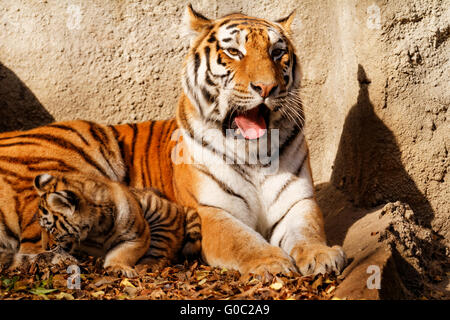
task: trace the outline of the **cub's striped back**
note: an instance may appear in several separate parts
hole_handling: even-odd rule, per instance
[[[201,223],[200,218],[196,210],[178,205],[164,198],[157,190],[151,189],[132,189],[143,210],[144,216],[150,226],[151,234],[151,244],[149,250],[142,259],[140,263],[152,265],[163,266],[167,263],[179,260],[181,257],[180,253],[186,258],[191,258],[197,256],[201,250]]]
[[[134,274],[130,268],[139,260],[150,267],[161,267],[176,260],[181,252],[188,258],[199,254],[201,246],[200,219],[196,211],[190,208],[179,206],[165,198],[155,189],[130,189],[121,183],[115,182],[108,179],[87,177],[83,175],[68,175],[54,176],[44,173],[35,178],[35,187],[40,195],[39,207],[40,223],[45,235],[50,234],[50,242],[71,253],[82,252],[96,256],[105,256],[105,268],[120,269],[126,275]],[[133,257],[127,252],[117,253],[127,242],[132,243],[140,248]],[[112,259],[116,261],[114,266],[107,262]],[[134,246],[128,245],[128,251]],[[45,241],[42,246],[47,247]]]
[[[39,221],[44,233],[49,235],[50,242],[70,253],[83,252],[94,256],[105,257],[104,267],[109,271],[121,273],[126,276],[133,276],[137,275],[133,268],[135,264],[148,250],[150,243],[150,231],[139,203],[124,184],[101,178],[94,178],[83,175],[67,175],[55,176],[48,174],[40,174],[35,179],[35,188],[40,196],[39,207]],[[44,248],[47,243],[43,243]]]

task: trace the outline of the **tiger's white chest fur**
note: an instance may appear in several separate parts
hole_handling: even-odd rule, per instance
[[[257,231],[268,240],[273,237],[272,231],[277,222],[299,201],[313,198],[313,186],[311,176],[307,162],[307,148],[304,136],[300,131],[296,134],[291,135],[292,131],[286,130],[280,130],[276,147],[281,154],[272,158],[271,163],[263,165],[257,162],[251,165],[244,163],[253,152],[252,145],[246,147],[244,139],[233,141],[225,138],[219,130],[195,130],[200,136],[193,138],[185,134],[183,135],[192,158],[192,163],[198,170],[201,181],[198,185],[197,194],[199,204],[219,208],[243,222],[252,229]],[[300,224],[307,223],[306,221],[296,221],[292,223]],[[282,229],[276,231],[282,233]]]

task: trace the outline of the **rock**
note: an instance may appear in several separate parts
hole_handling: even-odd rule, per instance
[[[338,287],[334,296],[343,299],[380,299],[393,298],[398,299],[411,297],[412,295],[404,286],[401,278],[398,274],[393,255],[393,249],[388,242],[380,240],[392,223],[392,218],[385,215],[380,220],[378,217],[381,210],[369,214],[357,221],[348,231],[344,241],[343,247],[347,255],[351,262],[344,271],[342,275],[343,281]]]
[[[412,218],[414,213],[407,204],[397,201],[372,209],[355,208],[347,199],[345,195],[329,184],[318,191],[318,200],[325,214],[325,225],[330,245],[341,244],[350,262],[340,277],[342,281],[336,289],[335,297],[342,299],[406,299],[423,297],[434,298],[450,297],[450,292],[446,289],[448,278],[446,274],[449,260],[448,247],[442,243],[433,231],[419,225]],[[441,280],[438,285],[436,279]]]

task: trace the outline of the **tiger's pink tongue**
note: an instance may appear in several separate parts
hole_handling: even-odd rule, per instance
[[[235,121],[243,136],[247,139],[255,139],[259,138],[265,134],[266,130],[266,125],[265,121],[263,117],[259,112],[259,106],[250,110],[243,114],[239,115],[235,117]]]

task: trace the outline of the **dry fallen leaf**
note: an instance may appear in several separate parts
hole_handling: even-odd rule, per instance
[[[318,290],[316,289],[323,284],[323,279],[322,275],[318,275],[320,276],[313,282],[312,287],[314,290]]]
[[[199,281],[208,276],[209,272],[210,271],[205,270],[201,270],[203,271],[197,271],[195,274],[196,279]]]
[[[328,294],[332,293],[336,288],[335,286],[331,285],[325,292]]]
[[[260,280],[256,278],[252,278],[251,280],[246,283],[249,285],[254,285],[260,282]]]
[[[276,282],[272,284],[271,283],[270,288],[275,290],[277,291],[280,290],[283,286],[284,285],[280,282]]]
[[[103,296],[104,294],[105,296],[105,292],[100,290],[101,291],[97,291],[90,294],[95,298],[99,298]]]
[[[58,300],[73,300],[75,299],[72,294],[64,292],[61,292],[57,294],[56,293],[55,298]]]
[[[135,286],[130,282],[128,278],[124,278],[120,283],[120,286],[125,287],[131,287],[135,288]]]
[[[137,295],[137,293],[138,289],[134,287],[128,286],[124,288],[124,292],[129,296],[133,297]]]

